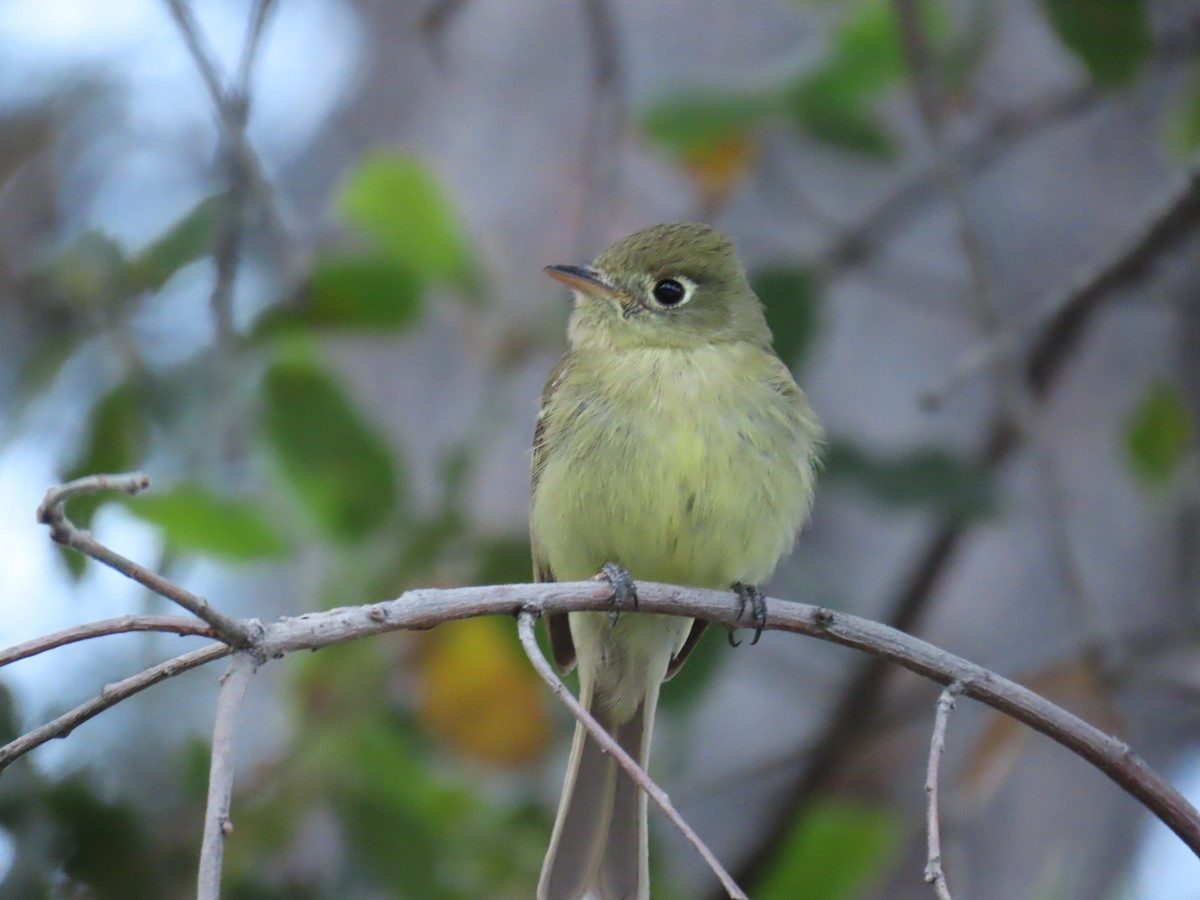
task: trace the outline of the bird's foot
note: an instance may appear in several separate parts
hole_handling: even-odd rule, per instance
[[[766,623],[766,609],[765,596],[759,587],[741,582],[735,582],[731,587],[738,597],[738,620],[746,613],[747,604],[750,606],[755,625],[755,631],[751,642],[751,646],[758,643]],[[740,645],[741,641],[733,639],[733,631],[729,631],[728,638],[730,645],[735,647]]]
[[[612,561],[604,563],[601,572],[594,578],[608,581],[612,588],[613,592],[609,614],[610,622],[615,625],[623,608],[627,605],[633,610],[637,610],[638,602],[635,583],[627,570]]]

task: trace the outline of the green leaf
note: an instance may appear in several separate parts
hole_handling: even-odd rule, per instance
[[[63,831],[62,842],[66,852],[63,869],[68,876],[90,886],[94,897],[162,896],[164,874],[153,850],[150,838],[134,809],[128,805],[109,803],[98,797],[81,776],[74,777],[55,785],[44,795],[45,807],[55,825]]]
[[[851,105],[817,87],[805,86],[797,89],[792,98],[792,112],[798,126],[814,138],[842,150],[887,160],[895,155],[894,143],[872,110]]]
[[[1060,40],[1083,61],[1095,82],[1112,85],[1128,82],[1148,55],[1150,47],[1149,25],[1143,0],[1044,0],[1047,15]]]
[[[304,327],[397,331],[416,322],[421,314],[421,285],[414,275],[396,261],[383,256],[329,258],[318,262],[314,269],[307,289],[297,305],[274,307],[261,316],[255,327],[255,336],[272,335],[291,328]]]
[[[687,154],[708,148],[740,135],[754,127],[764,119],[782,110],[781,100],[777,93],[753,93],[695,91],[666,98],[649,108],[642,116],[641,125],[647,135],[673,153]]]
[[[890,4],[881,0],[873,0],[861,7],[837,32],[830,53],[818,67],[795,82],[788,90],[787,106],[797,125],[815,138],[852,152],[881,157],[893,154],[892,142],[869,104],[886,88],[897,82],[904,69],[896,17]]]
[[[177,550],[198,552],[230,560],[249,560],[279,556],[287,547],[275,527],[253,503],[218,496],[199,485],[184,483],[165,494],[147,494],[124,501],[127,509],[135,516],[160,527],[168,545]]]
[[[90,475],[125,472],[137,468],[144,456],[149,442],[149,430],[133,382],[124,382],[101,397],[89,415],[84,442],[73,462],[62,471],[63,482]],[[68,517],[82,528],[89,528],[96,511],[102,504],[116,499],[115,495],[101,493],[83,495],[72,499],[67,506]],[[75,551],[64,549],[63,558],[72,574],[78,577],[83,571],[86,559]]]
[[[800,820],[792,826],[775,865],[751,892],[758,900],[843,900],[862,895],[894,856],[900,842],[902,831],[894,817],[878,810],[848,805],[821,804],[808,809]]]
[[[396,479],[388,446],[368,425],[332,379],[314,361],[294,355],[276,360],[264,378],[264,429],[281,471],[314,520],[331,534],[344,539],[360,539],[383,521],[397,503]]]
[[[1200,70],[1198,70],[1189,81],[1183,94],[1172,105],[1168,111],[1168,131],[1170,144],[1183,160],[1189,160],[1200,146]]]
[[[843,483],[854,487],[885,507],[901,509],[921,506],[962,519],[981,518],[993,512],[995,505],[992,482],[985,472],[940,450],[921,450],[898,456],[877,456],[844,442],[832,441],[825,450],[823,480],[827,484]]]
[[[817,279],[809,270],[795,267],[779,267],[762,271],[752,276],[752,285],[765,307],[767,320],[774,337],[774,345],[779,356],[791,367],[798,368],[803,364],[817,331],[820,305]]]
[[[160,290],[175,273],[189,264],[207,256],[212,252],[215,241],[216,223],[224,197],[216,194],[203,200],[177,221],[163,234],[132,258],[127,269],[126,284],[128,291],[133,294]]]
[[[1125,447],[1130,466],[1135,474],[1149,484],[1161,486],[1166,483],[1188,453],[1193,428],[1186,402],[1178,389],[1170,384],[1159,383],[1151,386],[1140,405],[1125,424]]]
[[[344,220],[366,232],[395,263],[422,283],[448,281],[469,285],[473,280],[470,259],[459,222],[441,187],[425,164],[412,157],[381,155],[366,159],[353,175],[339,197],[338,208]]]

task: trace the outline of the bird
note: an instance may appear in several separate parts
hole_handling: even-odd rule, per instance
[[[607,578],[614,588],[612,610],[547,615],[551,652],[560,671],[578,666],[580,701],[645,770],[661,684],[678,671],[708,624],[687,618],[636,612],[636,579],[736,591],[741,611],[751,604],[760,635],[766,610],[761,589],[810,515],[823,432],[804,394],[774,350],[766,316],[731,240],[706,224],[684,222],[653,225],[616,242],[587,266],[551,265],[544,272],[573,291],[573,306],[567,329],[568,349],[551,371],[544,388],[533,439],[530,524],[534,577],[540,582]],[[645,900],[650,892],[646,795],[577,722],[558,811],[537,888],[537,900]]]

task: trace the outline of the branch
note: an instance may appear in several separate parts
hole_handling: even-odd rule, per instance
[[[181,606],[207,623],[222,640],[237,649],[248,648],[253,642],[254,623],[231,618],[211,607],[207,600],[194,594],[99,543],[89,532],[79,528],[67,518],[64,507],[65,502],[76,496],[116,489],[135,496],[150,485],[150,478],[140,472],[122,475],[95,475],[86,477],[49,489],[37,512],[37,521],[49,526],[51,539],[93,558]]]
[[[1025,322],[966,352],[943,381],[924,391],[923,402],[930,407],[938,405],[971,376],[1017,350],[1032,337],[1036,342],[1026,363],[1027,377],[1034,390],[1043,390],[1056,373],[1060,357],[1074,347],[1082,322],[1100,301],[1112,291],[1133,285],[1143,278],[1160,258],[1174,250],[1195,231],[1200,217],[1200,160],[1192,163],[1181,178],[1152,203],[1129,233],[1104,253],[1082,266],[1066,286],[1052,291],[1038,304],[1038,312]]]
[[[203,837],[198,872],[197,900],[219,900],[225,838],[232,830],[230,811],[234,772],[234,750],[237,719],[250,679],[256,668],[256,662],[250,654],[238,653],[223,678],[215,719]]]
[[[767,628],[806,635],[866,652],[883,662],[893,663],[943,685],[961,682],[963,694],[986,704],[1026,724],[1083,757],[1146,806],[1200,856],[1200,814],[1178,792],[1154,772],[1123,743],[1035,693],[984,668],[884,624],[811,605],[776,599],[767,599]],[[425,630],[447,621],[486,615],[517,615],[524,610],[539,615],[580,611],[605,611],[611,602],[611,589],[605,582],[573,582],[411,590],[391,601],[284,618],[266,626],[255,646],[267,660],[300,650],[312,650],[368,636],[403,629]],[[638,582],[639,611],[705,619],[727,629],[754,627],[749,614],[739,617],[736,603],[727,592],[645,582]]]
[[[1091,265],[1092,276],[1061,292],[1052,303],[1053,312],[1018,367],[1033,402],[1047,395],[1070,358],[1078,340],[1111,291],[1134,284],[1165,254],[1176,249],[1200,222],[1200,163],[1190,169],[1184,182],[1115,256],[1106,256]],[[852,678],[833,712],[823,733],[808,753],[808,764],[793,784],[784,788],[777,816],[767,823],[765,839],[735,873],[743,884],[751,881],[755,873],[765,870],[781,847],[786,824],[822,786],[843,761],[869,721],[882,696],[888,669],[878,658],[865,663]],[[970,529],[966,523],[947,519],[934,528],[923,548],[914,554],[912,566],[893,599],[886,604],[882,619],[901,631],[914,631],[936,586]],[[981,468],[998,471],[1020,445],[1018,432],[1010,418],[1002,414],[993,418],[984,431],[979,456]]]
[[[125,699],[162,681],[227,655],[232,651],[225,644],[211,644],[155,666],[119,682],[105,686],[99,695],[38,728],[17,738],[0,748],[0,774],[11,763],[52,739],[66,737],[78,726]]]
[[[945,746],[945,736],[950,712],[955,704],[955,699],[963,686],[956,681],[944,689],[939,697],[932,736],[925,786],[927,797],[927,832],[928,858],[924,879],[934,887],[938,900],[952,900],[942,867],[938,809],[939,805],[938,790],[940,765]]]
[[[188,618],[173,616],[142,616],[126,615],[76,626],[23,642],[0,651],[0,668],[17,661],[72,643],[106,635],[141,632],[164,632],[213,638],[217,636],[212,628]]]
[[[603,727],[567,688],[546,661],[537,643],[534,631],[535,614],[528,610],[522,610],[518,615],[518,629],[520,640],[533,667],[552,690],[564,703],[602,749],[611,755],[641,789],[654,801],[694,847],[720,881],[729,897],[739,900],[748,900],[745,893],[740,889],[712,852],[676,810],[665,791],[655,783],[645,771]]]

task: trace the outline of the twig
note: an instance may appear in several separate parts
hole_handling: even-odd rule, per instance
[[[92,475],[49,489],[37,512],[37,521],[50,527],[50,536],[55,542],[72,548],[104,564],[181,606],[210,625],[221,639],[237,650],[252,646],[255,624],[231,618],[211,607],[207,600],[194,594],[99,543],[89,532],[78,528],[67,518],[64,507],[66,501],[78,495],[118,490],[135,496],[150,485],[150,478],[141,472],[121,475]]]
[[[1017,352],[1032,337],[1036,344],[1027,363],[1027,376],[1035,389],[1049,381],[1059,349],[1074,343],[1076,325],[1111,291],[1131,285],[1143,277],[1157,260],[1179,246],[1195,229],[1200,219],[1200,165],[1199,161],[1192,164],[1181,179],[1154,202],[1127,236],[1081,268],[1065,287],[1053,290],[1038,305],[1038,311],[1025,321],[966,351],[943,380],[925,390],[922,395],[925,405],[935,407],[943,402],[965,381],[1002,358]]]
[[[954,708],[956,698],[962,687],[960,683],[954,682],[943,690],[938,700],[929,756],[925,786],[927,798],[927,832],[928,858],[924,879],[934,887],[938,900],[952,900],[942,866],[939,820],[939,799],[938,792],[940,765],[945,746],[945,737],[950,711]]]
[[[591,64],[591,84],[588,96],[583,130],[580,186],[575,212],[575,239],[583,247],[592,247],[597,237],[596,230],[609,218],[613,202],[619,199],[619,184],[620,172],[613,159],[616,136],[625,117],[623,99],[618,35],[610,0],[582,0],[581,4]]]
[[[0,667],[72,643],[106,635],[140,632],[164,632],[213,638],[217,636],[213,629],[192,619],[175,616],[141,616],[127,615],[93,622],[65,629],[15,645],[0,651]]]
[[[265,23],[273,4],[270,0],[260,0],[255,9],[239,67],[237,83],[240,87],[231,94],[225,90],[223,77],[214,62],[215,56],[202,37],[189,5],[185,0],[164,0],[217,111],[217,122],[225,148],[238,158],[238,163],[265,220],[277,260],[288,283],[297,277],[297,264],[289,231],[277,205],[274,191],[265,175],[261,161],[244,134],[245,105],[242,101],[251,76],[254,59]]]
[[[546,661],[537,643],[534,631],[535,613],[525,609],[518,614],[518,630],[521,642],[533,666],[547,684],[559,697],[602,749],[611,755],[639,787],[655,802],[698,852],[719,880],[730,897],[747,900],[746,894],[740,889],[712,852],[676,810],[669,797],[603,727],[567,688]]]
[[[121,681],[105,686],[99,695],[49,722],[17,738],[0,748],[0,772],[17,759],[53,739],[66,737],[79,725],[129,697],[164,680],[228,655],[232,651],[226,644],[209,645],[160,664]]]
[[[218,900],[225,839],[232,830],[230,815],[234,770],[234,753],[237,719],[250,679],[257,667],[254,658],[246,653],[237,653],[223,678],[215,718],[204,828],[197,882],[197,900]]]
[[[946,145],[943,132],[943,93],[920,17],[919,0],[894,0],[902,45],[907,61],[919,115],[934,156],[934,170],[942,189],[951,201],[957,228],[958,238],[971,275],[972,298],[990,337],[999,327],[998,310],[981,240],[968,207],[964,177],[957,160]]]
[[[238,452],[236,433],[224,410],[231,393],[231,363],[236,352],[237,338],[233,312],[233,292],[240,264],[247,196],[254,191],[256,161],[248,146],[245,133],[250,109],[250,80],[261,37],[273,5],[273,0],[257,0],[245,38],[235,81],[226,85],[192,15],[190,6],[182,0],[166,0],[216,108],[221,138],[218,154],[226,185],[215,229],[213,257],[216,275],[210,297],[214,328],[214,349],[211,374],[213,381],[214,405],[222,421],[219,429],[231,457]]]

